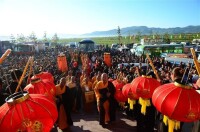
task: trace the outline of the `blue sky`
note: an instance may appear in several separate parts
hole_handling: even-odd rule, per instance
[[[190,25],[200,25],[200,0],[0,0],[0,35],[21,34],[28,35],[32,33],[30,32],[35,32],[36,35],[41,36],[45,31],[49,34],[55,34],[53,33],[64,34],[80,34],[89,33],[95,31],[104,31],[117,28],[117,26],[123,27],[136,26],[160,27],[164,28],[175,27],[184,27]]]

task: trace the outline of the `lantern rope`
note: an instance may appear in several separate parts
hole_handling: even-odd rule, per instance
[[[128,103],[131,110],[133,110],[134,106],[133,108],[134,104],[136,104],[136,101],[133,99],[128,98]]]
[[[140,97],[139,100],[139,105],[140,103],[142,107],[141,108],[141,113],[145,115],[146,113],[146,108],[147,106],[151,106],[150,100],[149,99],[145,99]]]
[[[173,132],[175,128],[175,130],[181,129],[180,128],[180,121],[170,119],[170,118],[164,115],[163,120],[164,124],[167,126],[168,124],[168,132]]]

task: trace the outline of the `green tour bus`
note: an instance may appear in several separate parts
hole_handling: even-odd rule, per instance
[[[136,47],[135,55],[140,56],[146,55],[147,53],[151,56],[159,56],[163,53],[168,53],[166,54],[171,53],[183,53],[184,49],[184,46],[181,44],[158,44],[156,45],[140,45]]]

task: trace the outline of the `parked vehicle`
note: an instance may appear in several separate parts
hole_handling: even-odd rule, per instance
[[[111,50],[118,50],[119,46],[120,48],[119,44],[112,44],[111,46]]]
[[[138,56],[146,55],[148,53],[149,55],[156,56],[160,56],[162,52],[163,53],[183,53],[184,48],[183,45],[179,44],[159,44],[157,45],[140,45],[136,47],[135,55],[136,54]]]
[[[142,45],[137,43],[132,45],[134,46],[130,49],[131,53],[135,53],[136,49],[137,46]]]

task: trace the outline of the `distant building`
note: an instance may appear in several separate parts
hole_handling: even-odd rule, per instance
[[[45,51],[45,43],[39,42],[38,43],[32,42],[26,42],[23,44],[28,45],[33,45],[34,46],[35,52]]]
[[[156,39],[146,38],[145,40],[144,38],[140,40],[140,43],[143,45],[150,44],[148,45],[157,44],[163,44],[164,40],[162,38]]]

